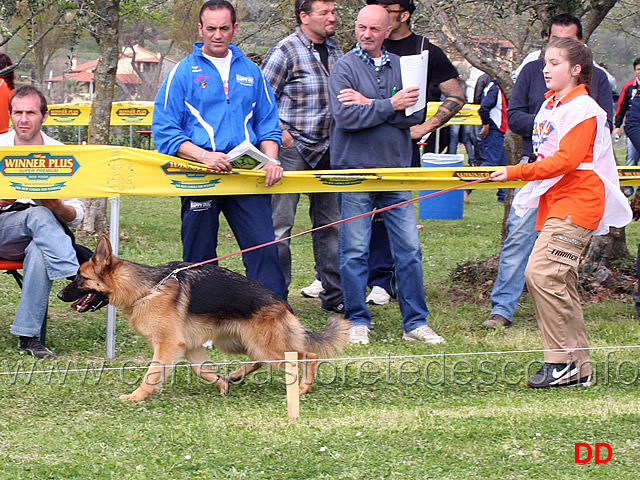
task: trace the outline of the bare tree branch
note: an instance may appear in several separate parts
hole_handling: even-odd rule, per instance
[[[17,35],[17,33],[27,26],[32,20],[43,12],[51,9],[52,5],[45,2],[39,7],[35,10],[30,10],[29,14],[22,22],[17,25],[11,30],[6,31],[2,32],[2,36],[0,36],[0,47],[4,46],[12,38]],[[62,9],[58,18],[62,18],[67,12],[67,9]],[[3,27],[6,27],[6,25],[8,18],[0,18],[4,24]]]
[[[28,54],[33,51],[36,46],[45,38],[47,34],[60,25],[60,20],[64,17],[66,12],[61,12],[56,18],[52,24],[47,28],[30,44],[27,47],[19,57],[16,60],[15,58],[13,67],[17,68]]]
[[[510,95],[513,85],[510,75],[507,70],[508,65],[495,58],[480,54],[478,49],[473,49],[473,44],[468,37],[461,34],[451,17],[443,9],[436,5],[430,3],[428,7],[434,18],[440,23],[443,32],[461,54],[474,66],[492,76],[499,84],[508,98]]]

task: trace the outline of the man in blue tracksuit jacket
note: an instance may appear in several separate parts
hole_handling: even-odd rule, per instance
[[[231,166],[227,152],[247,140],[272,159],[263,168],[266,173],[265,185],[269,187],[281,179],[282,169],[276,159],[281,139],[276,102],[272,92],[259,67],[245,56],[231,41],[238,27],[233,6],[224,0],[209,0],[201,8],[198,29],[203,42],[195,44],[193,53],[184,59],[169,72],[156,96],[152,126],[154,141],[160,152],[205,164],[220,172],[231,172]],[[239,195],[182,197],[182,231],[183,257],[186,262],[197,262],[216,257],[217,239],[220,212],[224,213],[241,249],[273,241],[274,236],[270,195]],[[243,259],[247,275],[286,299],[287,289],[275,244],[243,254]]]

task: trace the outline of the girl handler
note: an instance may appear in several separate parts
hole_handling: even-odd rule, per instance
[[[627,201],[620,191],[617,170],[605,113],[587,93],[593,70],[592,54],[586,45],[572,38],[559,38],[551,41],[546,49],[544,75],[549,92],[534,121],[533,140],[536,162],[508,166],[493,173],[490,179],[500,181],[522,179],[530,182],[517,194],[512,205],[520,215],[529,208],[538,207],[536,229],[541,231],[530,257],[525,274],[527,286],[533,303],[545,350],[543,367],[528,381],[528,386],[534,388],[575,385],[591,385],[591,370],[586,331],[578,290],[578,268],[581,257],[593,234],[607,234],[609,226],[622,227],[632,219]]]
[[[4,133],[8,131],[10,118],[9,111],[9,103],[15,87],[15,75],[14,71],[11,71],[0,76],[0,134]],[[10,57],[4,53],[0,53],[0,71],[7,67],[11,66],[13,63]]]

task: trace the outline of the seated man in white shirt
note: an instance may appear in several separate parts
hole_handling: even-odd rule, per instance
[[[75,275],[79,267],[75,249],[70,236],[66,234],[62,223],[71,226],[79,225],[84,215],[84,202],[78,199],[48,199],[35,201],[31,199],[0,199],[0,257],[7,260],[22,261],[24,265],[24,279],[21,298],[10,333],[20,336],[18,350],[39,358],[51,358],[54,354],[40,342],[39,335],[46,314],[49,296],[53,281]],[[32,87],[20,87],[11,97],[9,109],[14,130],[0,135],[0,146],[27,145],[56,145],[62,144],[43,133],[40,128],[48,115],[46,99],[41,92]]]

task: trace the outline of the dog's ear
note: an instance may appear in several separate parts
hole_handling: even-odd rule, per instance
[[[112,261],[112,250],[111,245],[107,236],[103,234],[100,239],[96,248],[96,250],[93,256],[93,261],[100,273],[111,265]]]

